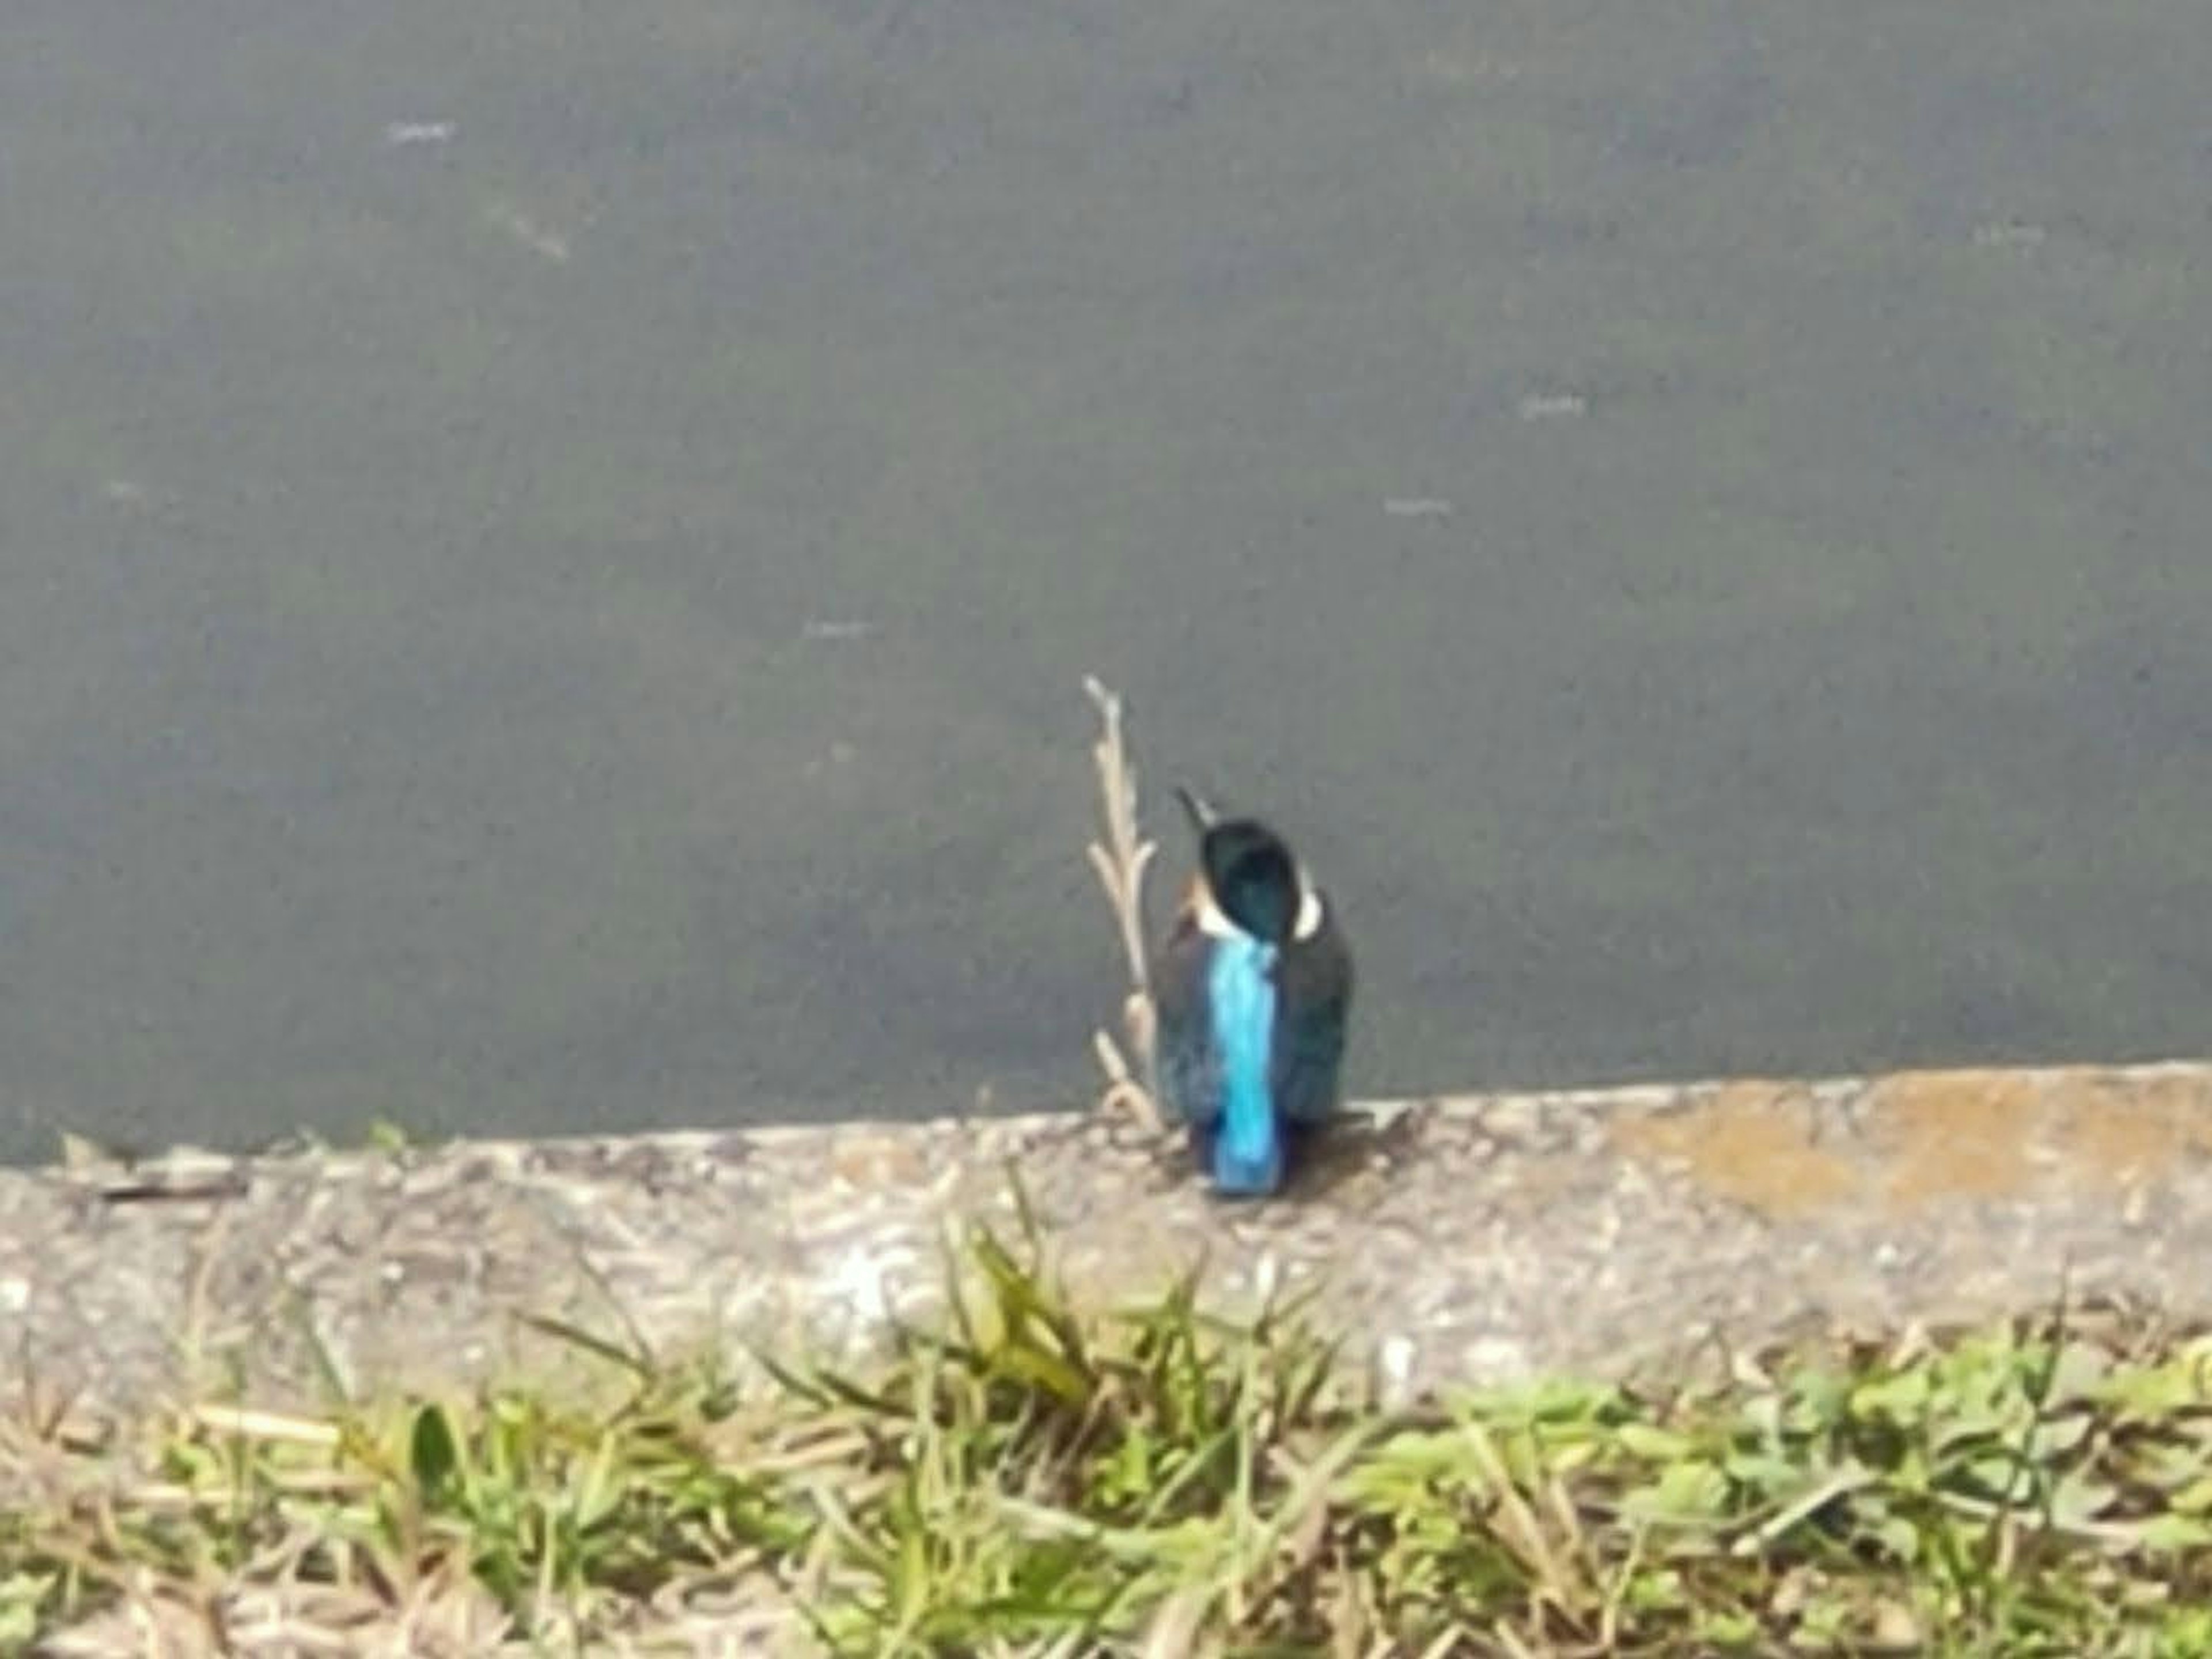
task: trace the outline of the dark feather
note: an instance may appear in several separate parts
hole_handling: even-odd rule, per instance
[[[1341,1069],[1354,987],[1354,972],[1350,951],[1334,920],[1334,908],[1322,896],[1322,927],[1309,939],[1292,940],[1283,948],[1275,969],[1280,1012],[1275,1037],[1273,1085],[1278,1106],[1287,1119],[1309,1125],[1324,1120],[1336,1109],[1341,1096]]]
[[[1221,1109],[1218,1060],[1214,1055],[1206,978],[1211,942],[1200,928],[1194,912],[1187,906],[1179,911],[1168,938],[1152,964],[1152,988],[1155,1003],[1158,1062],[1163,1104],[1175,1115],[1190,1123],[1210,1122]]]

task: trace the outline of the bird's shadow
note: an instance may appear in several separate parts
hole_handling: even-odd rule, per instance
[[[1300,1137],[1282,1196],[1293,1199],[1322,1199],[1333,1195],[1342,1185],[1373,1170],[1378,1161],[1393,1164],[1412,1147],[1418,1133],[1417,1113],[1400,1109],[1382,1121],[1365,1114],[1344,1115]]]
[[[1201,1139],[1180,1125],[1170,1125],[1160,1143],[1155,1164],[1163,1188],[1197,1180],[1206,1187],[1213,1203],[1230,1211],[1254,1210],[1271,1202],[1314,1202],[1328,1200],[1347,1184],[1373,1169],[1378,1159],[1394,1163],[1411,1147],[1418,1133],[1419,1112],[1398,1109],[1382,1120],[1364,1114],[1345,1114],[1324,1125],[1293,1129],[1284,1184],[1275,1194],[1258,1200],[1212,1193]]]

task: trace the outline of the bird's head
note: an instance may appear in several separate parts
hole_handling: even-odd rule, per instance
[[[1199,869],[1194,878],[1190,902],[1203,931],[1219,938],[1233,930],[1276,947],[1310,937],[1322,927],[1323,900],[1305,870],[1280,836],[1255,817],[1223,818],[1206,802],[1185,787],[1176,791],[1199,837]]]

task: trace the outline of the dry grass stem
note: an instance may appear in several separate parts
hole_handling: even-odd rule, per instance
[[[1135,775],[1124,740],[1121,700],[1094,677],[1086,676],[1083,684],[1099,715],[1102,731],[1092,749],[1105,824],[1105,841],[1093,840],[1087,848],[1089,859],[1113,909],[1123,945],[1131,986],[1123,1010],[1124,1036],[1138,1063],[1133,1069],[1112,1036],[1103,1029],[1095,1033],[1094,1044],[1108,1080],[1100,1102],[1103,1109],[1127,1111],[1157,1130],[1164,1121],[1158,1103],[1154,1051],[1155,1015],[1148,982],[1148,957],[1143,898],[1144,879],[1158,845],[1142,836],[1137,821]]]

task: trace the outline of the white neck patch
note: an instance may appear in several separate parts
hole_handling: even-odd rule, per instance
[[[1243,932],[1217,904],[1206,881],[1201,876],[1193,881],[1191,904],[1200,931],[1210,937],[1223,939],[1243,937]]]

